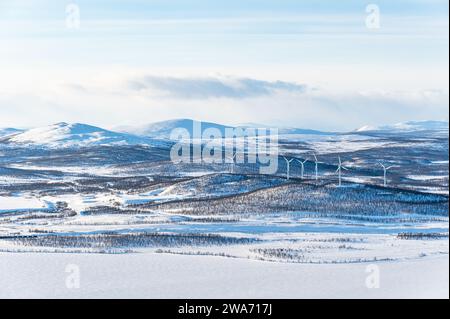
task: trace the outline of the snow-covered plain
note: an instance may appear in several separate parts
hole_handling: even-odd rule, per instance
[[[0,298],[183,298],[356,298],[440,298],[447,299],[449,295],[449,256],[403,262],[382,262],[370,264],[313,265],[273,263],[259,261],[206,256],[185,256],[154,254],[108,255],[62,254],[8,254],[0,253]],[[379,288],[371,288],[366,283],[373,270],[373,265],[377,265],[379,272]],[[79,273],[79,288],[66,284],[73,274]]]
[[[0,196],[0,213],[4,212],[13,211],[27,211],[48,208],[48,203],[33,197],[8,197]]]

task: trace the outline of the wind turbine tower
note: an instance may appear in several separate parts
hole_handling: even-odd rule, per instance
[[[290,178],[290,166],[291,162],[295,159],[291,159],[289,160],[285,157],[283,157],[286,162],[287,166],[287,172],[286,176],[288,181]]]
[[[342,162],[340,156],[338,157],[339,163],[338,167],[335,173],[338,173],[339,185],[340,188],[342,184],[341,180],[342,170],[342,169],[347,170],[348,170],[347,168],[342,165]]]
[[[315,161],[315,178],[317,182],[318,179],[318,160],[316,154],[313,154]]]
[[[383,175],[384,181],[383,185],[385,186],[383,187],[387,187],[387,171],[394,167],[395,166],[388,166],[388,167],[381,163],[378,164],[381,165],[383,169],[384,174]]]
[[[308,160],[309,159],[304,159],[306,160],[302,161],[298,159],[296,160],[299,164],[300,162],[301,168],[301,179],[304,179],[304,165]]]
[[[235,171],[235,161],[237,154],[238,153],[234,153],[233,156],[227,157],[227,159],[231,160],[231,173],[233,174]]]

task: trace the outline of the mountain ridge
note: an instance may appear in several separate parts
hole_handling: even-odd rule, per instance
[[[170,139],[170,136],[173,130],[178,129],[186,129],[193,137],[193,124],[195,121],[191,119],[181,118],[183,119],[178,119],[156,122],[136,127],[120,127],[117,129],[121,132],[154,138]],[[290,127],[278,127],[256,124],[253,123],[236,125],[237,126],[216,123],[212,122],[202,121],[201,126],[202,130],[213,128],[219,130],[224,137],[227,129],[250,129],[248,128],[256,129],[263,128],[267,129],[272,128],[277,128],[280,135],[293,134],[318,134],[322,135],[333,134],[333,133],[309,129],[305,129]]]
[[[445,121],[426,120],[422,121],[412,121],[402,122],[390,125],[373,126],[367,125],[355,130],[355,132],[362,132],[360,133],[369,132],[384,132],[388,131],[395,132],[403,132],[426,131],[440,131],[449,130],[449,123]]]
[[[187,130],[193,136],[193,126],[194,120],[184,118],[152,123],[145,125],[133,127],[123,127],[113,131],[99,127],[81,123],[71,123],[61,122],[54,124],[25,130],[12,128],[0,128],[0,143],[10,143],[24,145],[33,145],[45,147],[80,147],[104,145],[129,145],[166,146],[170,139],[171,132],[178,128]],[[382,133],[397,134],[426,131],[448,132],[449,126],[448,122],[442,121],[409,121],[390,125],[386,125],[374,127],[370,126],[364,126],[346,134],[361,134]],[[303,129],[292,127],[281,127],[277,129],[279,135],[333,135],[338,133],[320,131],[309,129]],[[236,126],[226,125],[210,122],[201,122],[202,133],[206,129],[217,129],[224,137],[227,129],[263,128],[258,124],[251,124]]]
[[[154,140],[123,133],[119,133],[111,131],[98,127],[86,124],[78,123],[69,124],[65,122],[61,122],[51,125],[34,128],[13,134],[3,136],[0,140],[7,143],[26,145],[34,145],[46,147],[60,147],[64,148],[73,147],[82,147],[104,145],[127,145],[131,144],[136,145],[145,145],[156,146],[158,143]]]

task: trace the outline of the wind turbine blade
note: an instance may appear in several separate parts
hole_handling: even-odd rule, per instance
[[[347,171],[349,170],[349,169],[343,166],[341,168]]]

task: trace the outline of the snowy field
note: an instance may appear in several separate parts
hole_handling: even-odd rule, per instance
[[[258,261],[205,256],[183,256],[152,254],[110,255],[57,254],[8,254],[0,253],[0,298],[189,298],[449,298],[449,260],[447,256],[404,262],[382,262],[371,264],[314,265],[273,263]],[[379,288],[368,288],[366,281],[374,264],[379,268]],[[79,288],[67,288],[66,283],[74,268],[79,270]]]
[[[0,213],[4,212],[15,211],[26,211],[44,209],[48,208],[48,204],[38,199],[31,197],[4,197],[0,196]]]

